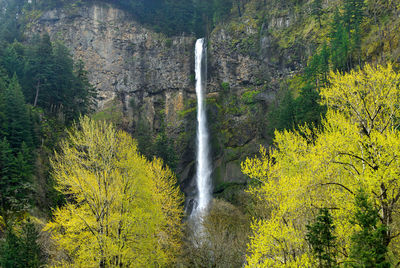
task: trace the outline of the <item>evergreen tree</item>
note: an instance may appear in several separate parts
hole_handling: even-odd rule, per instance
[[[177,164],[177,158],[172,140],[166,135],[165,130],[162,130],[158,135],[155,140],[154,145],[154,152],[155,156],[159,157],[164,160],[165,164],[166,164],[173,170],[176,168]]]
[[[311,12],[312,14],[317,20],[319,24],[319,27],[321,27],[321,18],[324,12],[323,11],[322,4],[322,0],[313,0],[311,8],[312,8]]]
[[[336,263],[335,240],[336,239],[333,234],[335,227],[333,224],[333,219],[328,209],[325,208],[320,210],[317,216],[312,224],[306,226],[307,228],[306,240],[310,245],[313,253],[318,261],[318,267],[335,267]]]
[[[21,43],[15,42],[14,43],[9,45],[6,47],[0,60],[0,63],[4,68],[7,72],[9,77],[11,77],[15,74],[16,74],[18,78],[23,76],[23,71],[25,62],[24,59],[24,47]]]
[[[11,1],[0,1],[0,43],[10,43],[16,40],[21,40],[23,35],[23,31],[21,23],[19,22],[19,18],[22,13],[22,9],[25,4],[26,0],[13,0]]]
[[[25,210],[30,204],[32,191],[30,186],[33,166],[29,162],[31,157],[30,152],[23,144],[23,149],[15,155],[13,154],[12,149],[6,138],[4,138],[0,143],[0,204],[0,215],[7,220],[12,213]]]
[[[20,226],[15,226],[9,225],[5,233],[5,237],[4,241],[0,245],[0,266],[6,268],[33,268],[40,267],[43,263],[43,256],[42,251],[40,247],[37,242],[39,234],[35,227],[33,223],[31,223],[29,219],[26,222],[22,223],[21,229],[18,233],[13,229]]]
[[[330,35],[331,39],[330,43],[331,51],[331,56],[332,66],[333,70],[343,71],[350,70],[348,59],[349,51],[349,37],[343,24],[342,17],[337,9],[334,14],[334,18],[331,27],[331,31]]]
[[[290,90],[286,90],[282,98],[277,105],[269,114],[269,121],[270,119],[272,125],[278,130],[291,129],[295,126],[295,101],[293,97],[292,93]]]
[[[320,53],[320,67],[319,69],[321,77],[321,85],[323,86],[327,86],[328,84],[328,76],[330,69],[329,58],[330,60],[330,53],[329,48],[326,42],[324,42]]]
[[[358,58],[359,62],[361,55],[361,36],[360,27],[363,20],[364,16],[365,5],[364,0],[345,0],[344,9],[343,19],[347,33],[350,45],[350,50],[354,59]],[[353,65],[353,61],[349,63]]]
[[[310,61],[305,69],[305,79],[310,83],[314,83],[316,88],[321,88],[319,87],[327,86],[328,82],[328,74],[330,70],[329,60],[330,56],[330,52],[327,44],[325,42],[322,46],[321,50],[317,53],[313,55]]]
[[[385,240],[387,228],[382,224],[380,222],[378,211],[373,205],[368,198],[368,196],[364,190],[360,188],[355,198],[356,213],[355,214],[352,223],[360,227],[360,229],[353,234],[351,238],[352,243],[350,253],[351,260],[354,262],[354,267],[378,267],[382,268],[391,266],[386,260],[386,254],[388,250],[386,241]]]
[[[352,31],[356,30],[356,28],[360,26],[364,16],[365,4],[363,0],[345,0],[344,3],[344,12],[343,17],[346,27],[347,32],[349,33]]]
[[[0,119],[0,125],[1,131],[7,139],[12,149],[18,151],[21,147],[24,141],[28,147],[33,147],[32,132],[32,126],[30,121],[30,117],[21,88],[15,75],[14,76],[6,89],[0,93],[0,114],[4,115]]]
[[[73,94],[72,103],[69,109],[68,114],[67,121],[72,118],[75,119],[79,117],[79,115],[83,115],[88,113],[92,111],[95,106],[97,97],[97,92],[95,88],[90,84],[85,67],[83,61],[79,60],[75,65],[74,76]]]
[[[21,258],[18,260],[22,267],[41,267],[43,263],[43,254],[42,250],[37,241],[39,237],[39,233],[34,224],[28,219],[25,223],[23,223],[21,232],[19,237],[20,245],[20,254]]]
[[[78,118],[80,114],[84,114],[90,111],[93,107],[96,96],[96,92],[88,81],[87,74],[81,61],[74,66],[74,62],[68,49],[62,43],[58,42],[52,44],[48,35],[45,35],[40,38],[36,36],[27,50],[27,60],[24,71],[24,91],[26,95],[29,103],[44,109],[48,115],[56,116],[64,118],[67,124]]]
[[[137,123],[136,126],[134,134],[134,138],[137,140],[138,144],[138,151],[149,159],[151,159],[154,154],[154,148],[152,135],[150,125],[146,119],[140,118]]]
[[[40,106],[46,109],[50,110],[52,103],[51,104],[52,96],[52,83],[54,76],[54,69],[52,53],[53,49],[49,35],[46,34],[41,37],[35,36],[32,41],[32,44],[28,47],[27,54],[27,61],[24,70],[24,84],[23,82],[24,92],[28,102],[35,106]]]
[[[0,197],[1,215],[6,218],[13,212],[17,212],[25,209],[30,204],[30,184],[33,171],[33,136],[31,118],[24,100],[22,92],[15,75],[8,84],[9,85],[0,92],[0,132],[2,139],[0,143]]]
[[[320,104],[320,95],[314,87],[309,85],[302,88],[299,97],[295,100],[296,114],[296,125],[307,123],[316,126],[320,124],[322,118],[326,112],[326,107]]]
[[[0,210],[1,208],[0,215],[7,218],[8,212],[12,207],[12,201],[14,186],[15,182],[12,176],[13,165],[14,161],[14,157],[12,153],[12,150],[5,136],[0,142]]]
[[[11,228],[7,228],[7,229],[5,233],[5,239],[0,245],[0,266],[5,268],[22,267],[19,262],[20,260],[20,242],[17,236]]]
[[[74,79],[73,68],[73,61],[71,56],[67,48],[63,44],[59,42],[55,42],[53,46],[52,56],[52,63],[54,76],[52,78],[52,89],[50,94],[50,102],[53,107],[52,110],[55,111],[69,111],[70,106],[72,106],[75,91],[73,88]]]

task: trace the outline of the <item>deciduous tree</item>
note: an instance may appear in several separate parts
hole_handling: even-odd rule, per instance
[[[168,168],[164,168],[161,160],[148,161],[137,152],[136,142],[126,133],[114,129],[111,124],[103,122],[95,122],[85,116],[73,130],[68,133],[68,138],[61,144],[61,151],[57,153],[52,163],[55,178],[61,191],[67,195],[68,203],[54,212],[54,220],[46,226],[52,233],[54,239],[68,257],[62,264],[90,267],[129,267],[164,266],[174,262],[176,254],[180,250],[181,222],[183,214],[182,205],[182,195],[176,185],[176,178]]]
[[[400,132],[397,127],[400,114],[398,107],[400,103],[400,75],[394,71],[391,66],[375,68],[367,65],[363,70],[347,74],[331,73],[330,87],[320,89],[323,101],[328,107],[328,111],[320,129],[312,129],[306,126],[300,127],[298,131],[284,131],[275,133],[275,148],[268,151],[262,148],[260,157],[246,160],[242,165],[243,172],[259,183],[248,190],[265,203],[266,208],[272,210],[270,218],[266,220],[258,220],[253,223],[254,235],[248,249],[248,267],[315,266],[315,260],[308,252],[305,241],[306,225],[310,220],[312,211],[321,208],[330,208],[336,229],[333,235],[337,237],[338,262],[347,260],[350,250],[350,235],[356,232],[357,226],[351,222],[356,211],[353,199],[358,189],[363,187],[378,209],[380,222],[385,228],[383,235],[383,246],[388,246],[391,255],[399,256],[398,250],[400,229],[396,223],[399,219],[400,182],[398,176],[400,172]]]

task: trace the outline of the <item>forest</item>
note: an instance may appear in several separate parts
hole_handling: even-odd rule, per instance
[[[396,267],[400,266],[400,66],[400,2],[381,0],[270,0],[50,0],[0,0],[0,267]],[[190,68],[194,69],[194,42],[190,52],[180,51],[184,39],[206,37],[209,52],[206,104],[210,136],[213,198],[199,225],[190,217],[192,184],[182,177],[195,177],[196,100],[193,92],[195,81],[194,70],[186,79],[189,85],[176,113],[157,94],[174,94],[173,88],[152,91],[148,98],[124,100],[121,96],[138,93],[117,91],[113,100],[107,103],[103,94],[93,81],[93,68],[67,39],[48,29],[38,32],[41,18],[53,10],[62,10],[71,23],[92,6],[122,10],[128,18],[150,32],[146,37],[162,48],[151,55],[158,61],[177,51],[179,56],[188,60]],[[140,61],[135,51],[142,51],[132,42],[128,47],[130,68]],[[243,79],[243,73],[253,70],[251,64],[267,66],[251,79]],[[234,74],[223,72],[211,64],[226,60],[228,54],[236,60],[222,65]],[[144,78],[130,77],[129,79],[153,80],[141,66]],[[100,28],[119,27],[96,22]],[[61,16],[45,22],[57,24]],[[237,170],[226,163],[240,163]]]

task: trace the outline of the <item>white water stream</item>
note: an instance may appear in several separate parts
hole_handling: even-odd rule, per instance
[[[203,38],[196,41],[195,50],[195,70],[196,84],[197,106],[197,121],[198,125],[197,128],[197,159],[196,179],[198,194],[196,202],[197,206],[194,208],[193,215],[202,217],[207,209],[211,199],[211,183],[210,179],[211,171],[209,156],[209,138],[208,134],[206,113],[205,106],[206,64],[206,52],[205,39]]]

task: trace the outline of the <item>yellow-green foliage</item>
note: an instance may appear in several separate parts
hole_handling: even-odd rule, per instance
[[[51,163],[54,171],[54,177],[59,186],[59,190],[67,196],[68,203],[54,212],[54,219],[44,228],[50,231],[54,240],[67,257],[56,264],[61,266],[88,267],[115,267],[146,267],[163,266],[173,263],[180,249],[182,210],[183,197],[176,185],[176,177],[168,168],[164,168],[161,160],[155,158],[151,163],[138,153],[136,142],[127,133],[115,130],[112,125],[103,121],[96,122],[86,117],[72,131],[68,132],[68,138],[63,141],[60,152],[56,154]]]
[[[354,72],[344,75],[331,73],[330,87],[321,89],[323,100],[328,107],[327,115],[320,130],[312,130],[305,126],[296,132],[275,132],[275,149],[268,151],[261,147],[261,156],[249,159],[242,163],[243,172],[259,183],[248,190],[265,203],[265,209],[273,211],[267,220],[255,220],[252,226],[254,233],[248,248],[247,267],[316,267],[305,240],[306,226],[313,217],[313,212],[320,208],[329,208],[333,216],[338,245],[339,262],[344,261],[349,252],[350,237],[356,227],[350,222],[354,213],[354,195],[361,186],[373,199],[375,205],[379,210],[382,223],[389,227],[385,237],[389,240],[390,256],[399,256],[399,240],[396,236],[400,231],[399,221],[400,175],[400,133],[397,127],[400,111],[398,107],[400,103],[399,75],[392,70],[391,66],[374,68],[367,65],[363,71]]]

